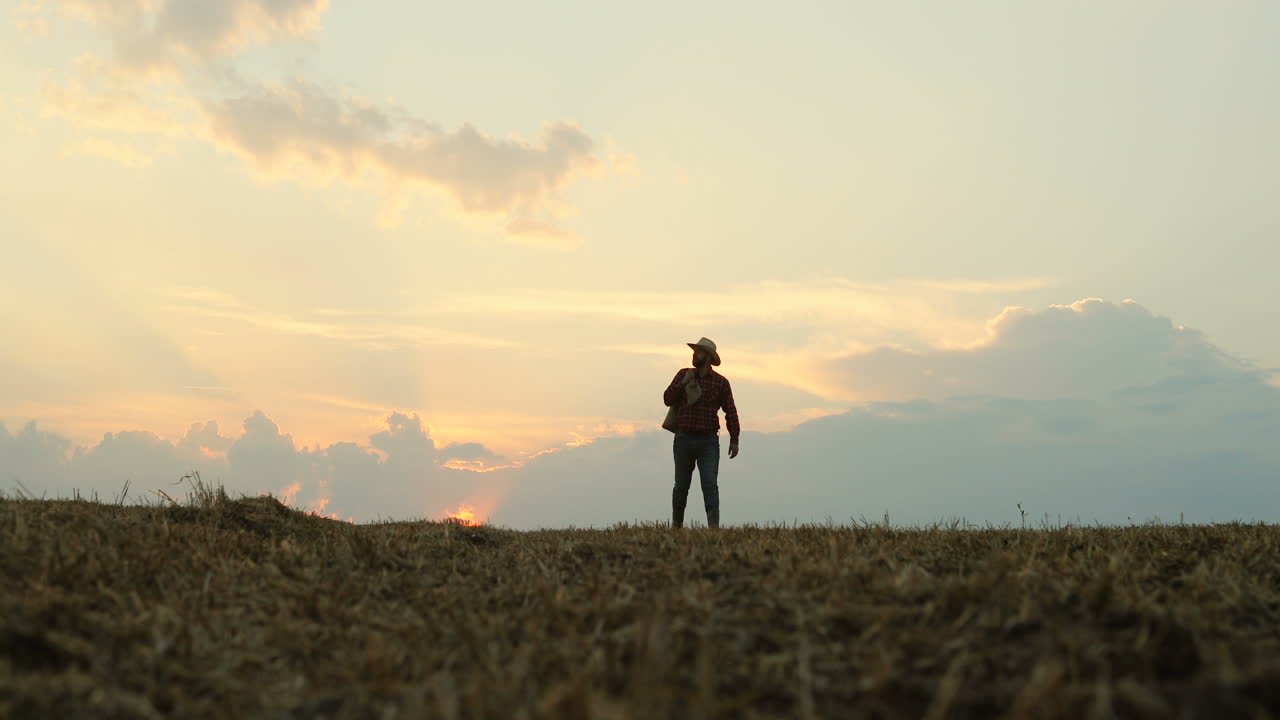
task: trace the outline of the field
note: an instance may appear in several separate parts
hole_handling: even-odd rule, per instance
[[[881,525],[672,529],[656,524],[528,532],[427,521],[353,525],[301,514],[268,497],[231,499],[203,488],[184,503],[131,506],[76,500],[0,499],[0,717],[153,718],[746,718],[755,717],[944,718],[1269,717],[1280,710],[1280,530],[1270,525],[904,529]]]

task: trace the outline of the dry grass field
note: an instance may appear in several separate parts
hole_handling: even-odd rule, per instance
[[[11,718],[813,718],[1233,718],[1268,718],[1280,708],[1280,529],[1263,525],[947,529],[897,529],[883,525],[669,529],[659,524],[527,532],[428,521],[354,525],[301,514],[268,497],[232,499],[202,487],[185,502],[150,506],[21,498],[0,499],[0,717]]]

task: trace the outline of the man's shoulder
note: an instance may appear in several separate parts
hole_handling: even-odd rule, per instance
[[[729,379],[722,374],[718,372],[713,368],[710,372],[712,376],[717,378],[727,384],[729,383]]]

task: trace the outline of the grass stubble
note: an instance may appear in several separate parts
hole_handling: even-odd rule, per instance
[[[0,505],[0,717],[183,718],[945,718],[1270,717],[1280,709],[1280,531],[1267,524],[1171,525],[964,529],[956,527],[906,528],[867,524],[670,529],[663,523],[528,532],[434,520],[351,525],[289,509],[270,496],[233,499],[200,483],[186,501],[143,505],[5,497]]]

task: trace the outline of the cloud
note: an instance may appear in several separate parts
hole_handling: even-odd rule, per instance
[[[216,2],[201,0],[46,0],[66,16],[90,23],[104,31],[111,41],[113,65],[117,70],[146,73],[178,71],[185,64],[206,62],[231,55],[254,43],[267,43],[283,38],[308,36],[319,28],[321,17],[329,5],[327,0],[220,0]]]
[[[176,446],[153,433],[145,431],[126,431],[117,433],[106,433],[97,445],[86,448],[76,448],[70,460],[71,469],[78,480],[93,478],[94,485],[121,492],[126,481],[133,485],[163,477],[166,488],[182,474],[173,474],[182,465]],[[144,491],[141,486],[135,491]]]
[[[227,450],[228,473],[241,487],[283,487],[307,480],[310,468],[310,458],[297,452],[291,435],[281,433],[277,425],[261,411],[257,411],[243,422],[243,434]]]
[[[0,422],[0,479],[7,493],[24,488],[37,496],[69,497],[78,492],[85,497],[96,495],[102,499],[114,499],[129,483],[129,498],[145,497],[149,490],[162,489],[173,494],[172,484],[192,469],[202,467],[212,475],[220,474],[226,466],[208,451],[223,451],[231,440],[218,436],[216,423],[193,424],[184,438],[173,444],[151,432],[132,430],[105,434],[96,445],[77,446],[57,433],[41,430],[36,421],[30,421],[12,435]]]
[[[490,483],[482,489],[475,480],[480,474],[446,467],[448,460],[467,456],[479,469],[503,459],[479,443],[458,443],[440,452],[419,416],[396,412],[385,417],[386,428],[370,436],[367,443],[339,442],[323,447],[302,448],[266,414],[258,410],[244,420],[239,438],[223,435],[215,421],[192,423],[183,437],[174,443],[147,431],[107,432],[97,444],[77,446],[58,434],[39,429],[34,420],[12,435],[0,422],[0,486],[7,492],[28,490],[38,496],[69,497],[78,492],[81,496],[114,499],[128,483],[130,500],[146,499],[156,489],[180,500],[191,486],[174,483],[195,469],[207,483],[222,485],[230,495],[270,493],[288,498],[300,508],[364,520],[393,516],[400,518],[443,517],[445,511],[489,496],[486,507],[493,505],[497,485]]]
[[[573,246],[573,236],[549,222],[533,218],[530,214],[548,211],[547,201],[576,175],[598,166],[592,138],[576,125],[562,121],[545,125],[536,143],[513,137],[496,139],[469,125],[447,132],[398,118],[371,103],[331,93],[314,84],[297,79],[277,86],[260,86],[240,96],[206,103],[205,107],[214,141],[244,157],[257,171],[267,176],[293,175],[301,171],[355,181],[372,174],[396,189],[412,184],[439,189],[451,195],[465,214],[508,216],[507,234],[539,244]]]
[[[204,423],[192,423],[182,440],[177,445],[178,449],[192,456],[196,454],[210,456],[225,455],[233,443],[232,438],[221,436],[217,421],[208,421]]]
[[[452,443],[440,449],[439,456],[442,460],[481,461],[490,464],[498,464],[505,460],[481,444],[473,443]]]
[[[605,168],[626,169],[631,156],[609,150],[603,162],[594,139],[576,124],[563,120],[546,123],[535,139],[493,136],[469,124],[447,131],[392,104],[378,104],[300,77],[277,83],[259,83],[245,77],[234,66],[236,55],[248,47],[314,36],[328,5],[326,0],[49,0],[64,15],[92,24],[108,38],[112,47],[110,57],[81,57],[72,76],[47,84],[42,93],[44,112],[96,130],[196,138],[242,157],[257,176],[312,184],[336,181],[370,185],[385,192],[388,202],[378,221],[395,224],[416,191],[427,189],[448,195],[462,214],[497,222],[511,242],[566,251],[582,244],[579,236],[559,226],[559,218],[573,209],[557,198],[559,191],[581,175]],[[95,138],[88,147],[101,150],[109,140]],[[27,10],[24,22],[40,20]]]
[[[417,415],[409,416],[402,413],[394,413],[387,418],[388,429],[371,436],[370,443],[372,447],[383,452],[387,458],[388,469],[395,472],[413,473],[419,468],[434,464],[436,456],[435,445]]]
[[[30,421],[16,434],[10,434],[4,424],[0,422],[0,478],[13,488],[22,482],[37,492],[61,488],[60,482],[72,445],[70,441],[56,434],[38,429],[36,422]]]
[[[1012,306],[988,323],[985,337],[965,348],[917,350],[898,346],[885,346],[821,360],[817,373],[822,381],[847,395],[871,399],[942,398],[955,395],[982,394],[1022,398],[1093,397],[1123,388],[1177,376],[1253,375],[1259,371],[1217,349],[1198,331],[1173,324],[1131,300],[1115,304],[1091,297],[1068,305],[1056,305],[1039,312]]]

